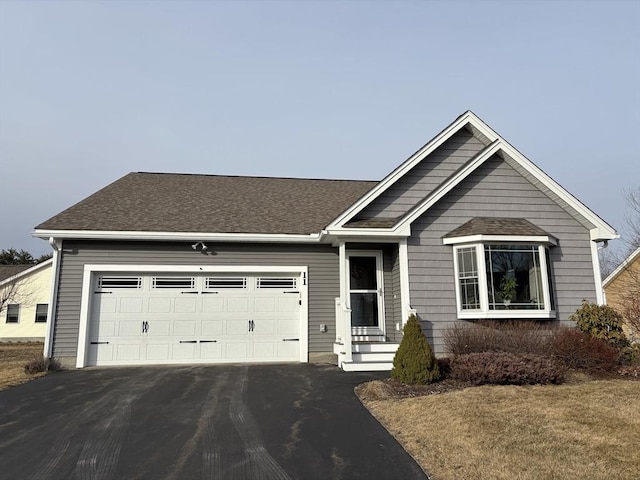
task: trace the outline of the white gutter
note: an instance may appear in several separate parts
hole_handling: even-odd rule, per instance
[[[57,241],[54,237],[49,237],[49,243],[53,249],[51,280],[51,290],[48,308],[47,317],[48,321],[45,336],[43,356],[48,359],[51,358],[53,345],[53,337],[55,318],[54,319],[55,308],[57,301],[60,255],[60,251],[62,243],[61,241]]]
[[[213,233],[191,232],[151,232],[129,231],[97,231],[75,230],[35,230],[31,235],[40,238],[46,238],[88,240],[121,240],[152,241],[186,241],[190,242],[197,241],[239,242],[316,243],[321,239],[322,233],[304,234],[258,234],[236,233]]]

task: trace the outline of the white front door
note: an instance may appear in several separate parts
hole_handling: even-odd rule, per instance
[[[382,258],[381,252],[357,251],[347,252],[349,292],[349,306],[351,310],[351,316],[352,334],[357,336],[376,335],[384,335],[383,273]]]

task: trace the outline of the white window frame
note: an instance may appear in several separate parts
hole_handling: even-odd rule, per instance
[[[549,289],[550,281],[548,275],[549,269],[547,265],[548,260],[547,255],[547,245],[536,242],[523,241],[519,240],[498,242],[489,241],[474,243],[464,243],[453,245],[454,275],[457,315],[457,319],[551,319],[556,317],[556,311],[551,309],[553,292]],[[544,308],[536,310],[519,310],[515,309],[503,310],[489,310],[488,281],[485,258],[485,246],[490,244],[519,245],[534,245],[538,246],[544,303]],[[463,309],[460,288],[460,281],[458,259],[458,250],[475,248],[479,284],[480,308],[476,309]]]

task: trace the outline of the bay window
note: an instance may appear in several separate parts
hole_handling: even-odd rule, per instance
[[[555,313],[551,283],[549,251],[547,245],[515,242],[481,242],[481,243],[454,245],[454,256],[458,318],[555,318]]]

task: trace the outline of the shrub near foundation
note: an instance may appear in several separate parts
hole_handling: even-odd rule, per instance
[[[489,384],[510,385],[558,384],[563,382],[564,371],[551,359],[539,355],[529,354],[516,354],[504,352],[484,352],[459,355],[451,359],[451,378],[461,381],[479,385]]]
[[[575,321],[579,329],[592,337],[605,340],[617,348],[623,348],[628,346],[629,342],[625,335],[622,327],[623,323],[623,318],[616,310],[607,305],[598,305],[584,300],[581,307],[568,319]]]
[[[611,344],[605,339],[593,337],[574,328],[561,327],[554,331],[551,341],[551,354],[554,359],[568,368],[575,369],[598,372],[609,372],[614,370],[618,366],[619,350]]]
[[[403,330],[403,338],[393,360],[393,368],[391,372],[391,377],[403,383],[412,385],[419,384],[427,384],[436,381],[440,378],[439,366],[432,349],[427,340],[423,332],[419,322],[415,315],[411,315]]]

